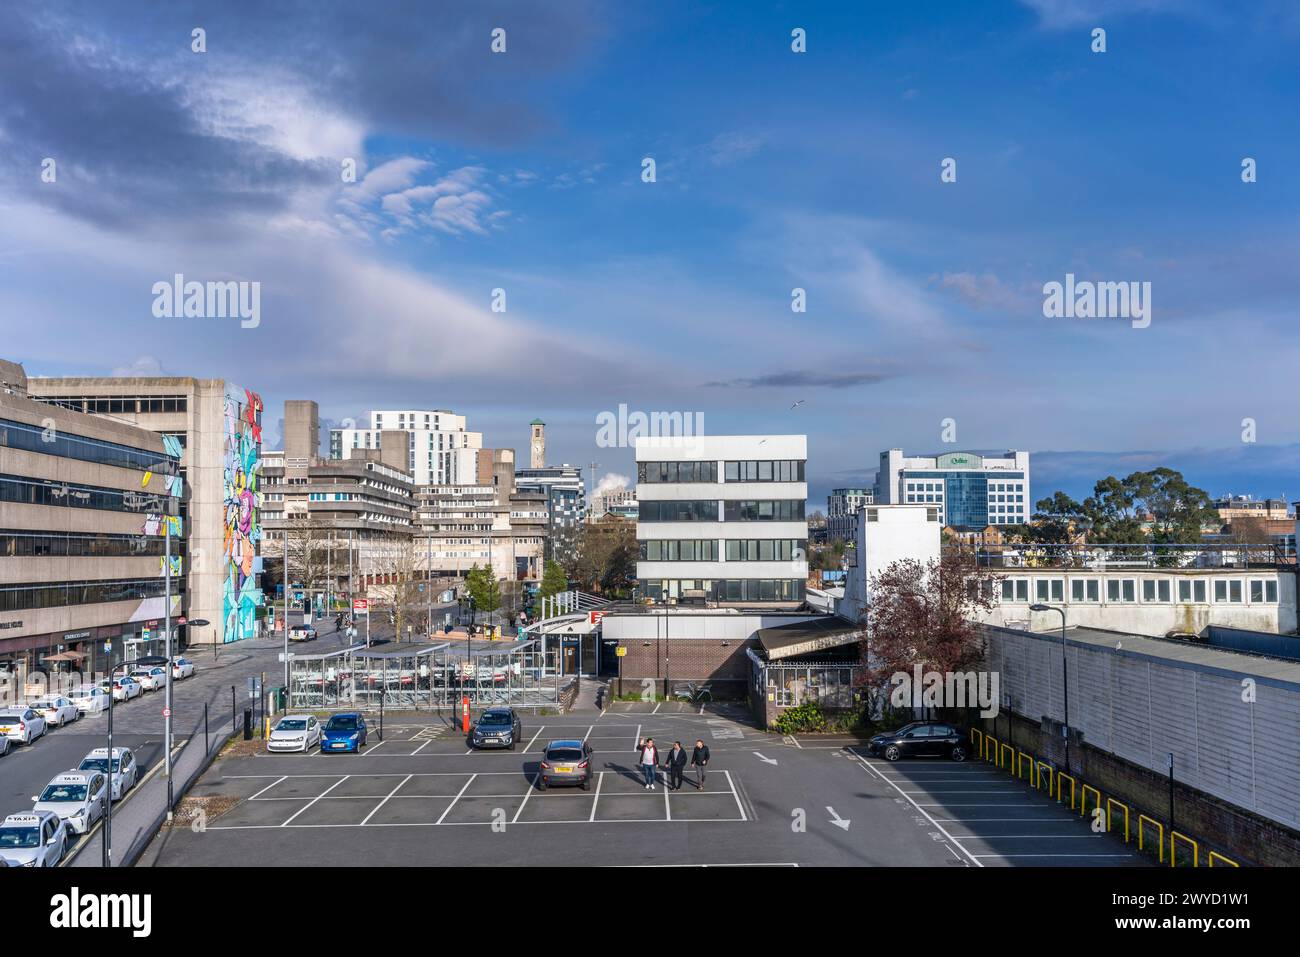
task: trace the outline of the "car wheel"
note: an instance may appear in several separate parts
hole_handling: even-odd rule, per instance
[[[891,762],[896,761],[902,756],[901,749],[896,745],[889,745],[884,751],[884,757]]]
[[[966,756],[966,749],[964,745],[959,744],[953,746],[950,752],[950,757],[953,761],[960,762],[965,760]]]
[[[589,779],[583,779],[580,785],[583,791],[589,790],[590,784]]]
[[[515,743],[513,739],[508,745],[508,750],[513,751],[515,750]]]
[[[547,782],[543,778],[539,776],[537,780],[537,788],[540,790],[547,790]]]

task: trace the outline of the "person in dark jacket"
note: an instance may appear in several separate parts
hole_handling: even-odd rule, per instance
[[[676,741],[673,747],[664,758],[669,777],[669,790],[677,790],[681,788],[684,770],[687,762],[687,755],[680,741]]]
[[[697,790],[703,790],[706,776],[706,767],[710,758],[709,748],[698,738],[691,755],[690,765],[695,769]]]

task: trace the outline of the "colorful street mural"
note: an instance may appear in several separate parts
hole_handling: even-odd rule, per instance
[[[254,572],[261,536],[259,475],[262,437],[261,422],[263,403],[259,394],[229,386],[225,396],[224,415],[225,446],[224,455],[223,605],[224,620],[223,641],[227,643],[253,637],[256,629],[256,610],[264,603]]]

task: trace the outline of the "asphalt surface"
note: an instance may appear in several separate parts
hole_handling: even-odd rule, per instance
[[[740,708],[618,703],[606,713],[525,718],[523,746],[519,751],[469,751],[463,736],[430,719],[390,715],[383,742],[373,739],[361,755],[261,754],[220,759],[195,786],[192,795],[236,797],[237,803],[198,832],[183,828],[165,830],[144,854],[141,864],[160,866],[337,865],[351,864],[497,866],[544,865],[659,866],[759,865],[918,866],[1118,865],[1146,863],[1113,835],[1093,834],[1079,815],[984,765],[927,758],[893,764],[866,757],[857,738],[785,738],[756,729]],[[636,767],[636,742],[649,735],[666,751],[678,739],[688,748],[700,737],[712,750],[706,790],[695,791],[689,771],[682,791],[645,790]],[[597,779],[590,790],[533,787],[542,746],[556,738],[585,738],[592,747]]]

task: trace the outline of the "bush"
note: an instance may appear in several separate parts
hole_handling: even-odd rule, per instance
[[[809,701],[786,710],[777,719],[774,725],[775,729],[781,733],[812,732],[824,731],[828,723],[828,719],[816,702]]]

